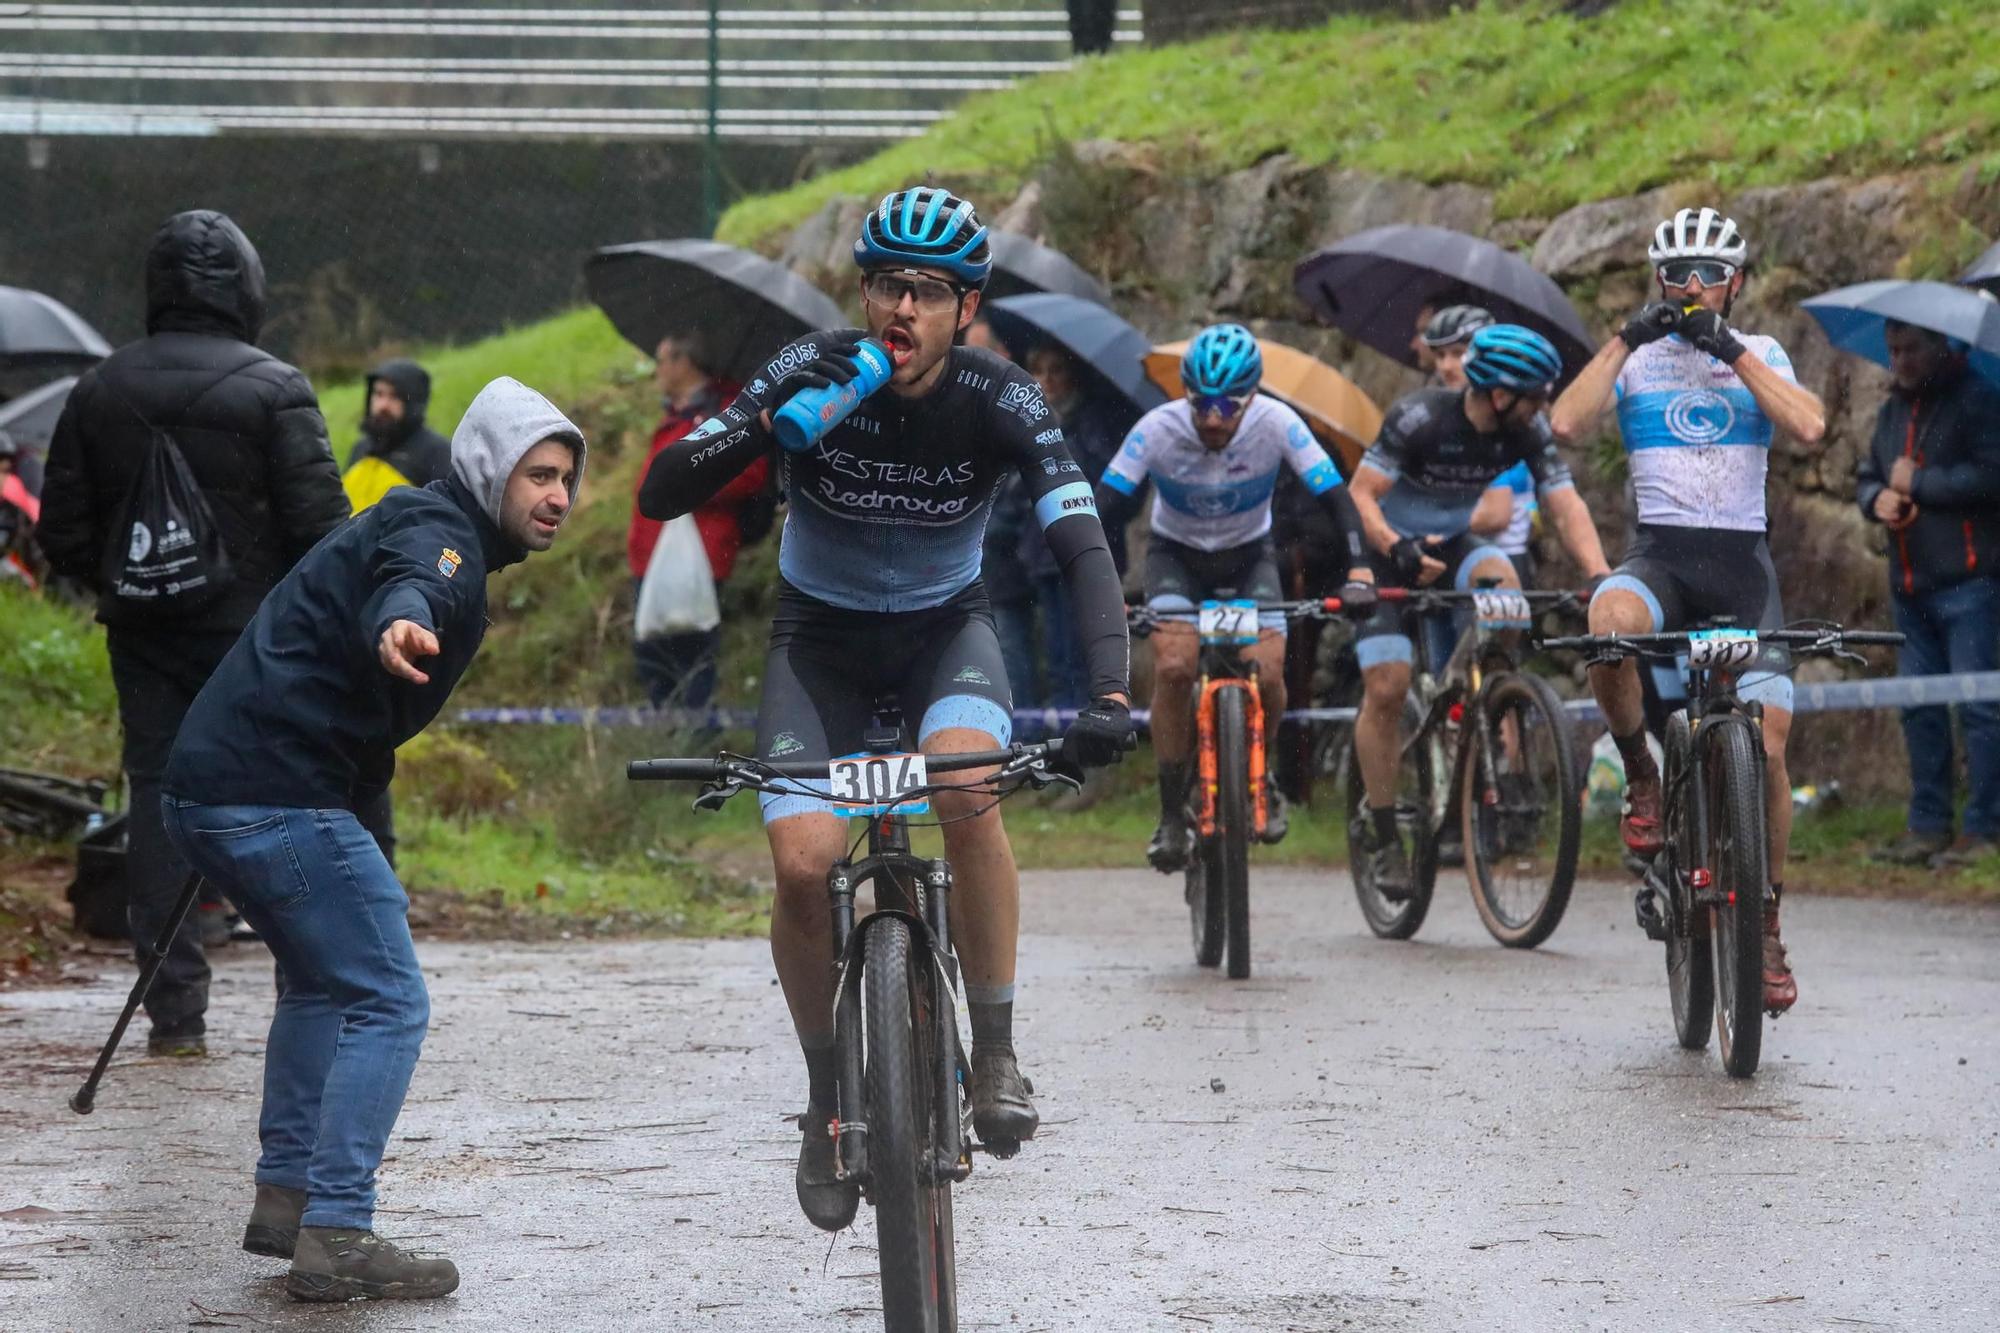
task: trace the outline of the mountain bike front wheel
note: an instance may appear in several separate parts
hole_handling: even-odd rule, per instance
[[[1668,848],[1673,874],[1668,890],[1675,895],[1665,951],[1671,1004],[1677,1040],[1685,1050],[1705,1049],[1715,1020],[1715,983],[1709,912],[1696,909],[1686,882],[1687,870],[1701,863],[1694,841],[1691,800],[1692,735],[1685,710],[1675,712],[1668,720],[1665,735],[1664,784]]]
[[[1717,991],[1717,1029],[1724,1068],[1734,1078],[1753,1076],[1760,1061],[1763,1012],[1762,935],[1767,856],[1761,753],[1749,724],[1717,724],[1703,746],[1709,803],[1707,860],[1715,897],[1712,920]]]
[[[1465,743],[1470,745],[1461,808],[1466,869],[1476,909],[1492,937],[1507,947],[1532,948],[1546,940],[1561,922],[1574,885],[1581,825],[1580,787],[1574,731],[1555,691],[1538,676],[1508,672],[1488,679],[1475,713],[1479,728],[1469,733]]]

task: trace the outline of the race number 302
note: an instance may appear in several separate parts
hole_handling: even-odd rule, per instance
[[[923,814],[929,810],[928,799],[901,800],[905,796],[928,785],[925,755],[919,753],[849,756],[832,760],[829,765],[830,796],[842,807],[843,814],[858,815],[882,813],[893,807],[896,814]]]

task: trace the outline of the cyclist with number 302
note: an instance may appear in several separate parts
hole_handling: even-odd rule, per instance
[[[662,520],[690,511],[775,445],[773,419],[803,390],[819,405],[830,391],[865,383],[864,367],[894,361],[888,381],[828,424],[838,398],[818,407],[819,433],[779,452],[788,510],[780,548],[781,585],[764,674],[756,755],[793,764],[859,753],[877,701],[890,695],[915,728],[915,746],[929,754],[996,752],[1011,740],[1011,698],[980,573],[982,531],[997,483],[1009,471],[1021,477],[1063,575],[1088,665],[1092,701],[1066,733],[1063,757],[1085,767],[1112,763],[1129,740],[1128,651],[1122,592],[1087,483],[1034,379],[990,352],[960,345],[992,266],[988,233],[969,203],[939,188],[919,187],[893,193],[866,217],[854,249],[867,328],[811,333],[781,350],[730,407],[657,457],[640,489],[641,512]],[[800,1206],[817,1226],[838,1231],[855,1217],[859,1188],[838,1175],[835,1144],[823,1131],[835,1111],[835,988],[826,873],[847,848],[847,820],[830,801],[802,793],[766,792],[762,807],[777,879],[772,952],[808,1068],[809,1102],[796,1180]],[[1019,905],[1018,873],[997,809],[986,795],[945,791],[935,797],[948,857],[960,881],[951,916],[971,1019],[973,1124],[983,1141],[1031,1139],[1039,1121],[1013,1051],[1012,1016]]]
[[[1107,525],[1120,526],[1136,513],[1144,487],[1154,487],[1145,575],[1147,607],[1155,613],[1194,615],[1199,603],[1225,589],[1235,598],[1272,604],[1283,596],[1271,540],[1271,502],[1281,468],[1289,467],[1330,512],[1346,541],[1350,580],[1341,599],[1357,610],[1373,601],[1373,575],[1362,550],[1360,525],[1336,467],[1296,412],[1275,398],[1257,393],[1263,372],[1262,351],[1253,335],[1239,324],[1206,327],[1189,344],[1180,369],[1187,396],[1155,408],[1136,423],[1099,481],[1096,501]],[[1159,769],[1161,820],[1146,855],[1165,874],[1184,868],[1190,845],[1185,811],[1193,736],[1192,704],[1198,649],[1194,623],[1161,622],[1153,635],[1156,668],[1151,731]],[[1285,706],[1283,615],[1262,617],[1257,639],[1244,654],[1255,667],[1269,750]],[[1264,842],[1278,842],[1287,830],[1281,802],[1266,776]]]

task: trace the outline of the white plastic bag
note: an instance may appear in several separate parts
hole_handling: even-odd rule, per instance
[[[1621,811],[1625,787],[1624,764],[1611,735],[1606,730],[1593,745],[1586,777],[1585,806],[1587,813],[1600,817],[1617,815]],[[1658,767],[1664,767],[1664,752],[1659,742],[1649,732],[1646,737],[1647,747]]]
[[[653,551],[638,594],[635,635],[641,641],[665,635],[706,631],[719,624],[720,616],[712,570],[693,515],[685,514],[666,522]]]

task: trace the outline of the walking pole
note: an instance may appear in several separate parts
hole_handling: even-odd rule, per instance
[[[143,968],[125,1003],[123,1010],[98,1056],[94,1068],[67,1104],[78,1115],[89,1115],[93,1110],[97,1087],[138,1008],[148,993],[163,963],[168,950],[198,895],[202,881],[199,873],[190,873],[179,900],[164,928],[152,946]]]

